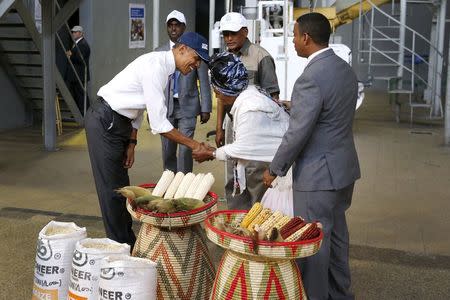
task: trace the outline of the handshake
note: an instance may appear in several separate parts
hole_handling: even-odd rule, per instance
[[[206,143],[202,142],[203,143],[200,143],[198,147],[194,148],[192,151],[192,156],[194,160],[200,163],[209,160],[213,160],[215,157],[215,148]]]

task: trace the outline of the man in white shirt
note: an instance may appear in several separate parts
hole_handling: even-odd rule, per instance
[[[167,118],[167,111],[164,92],[169,78],[177,69],[184,75],[199,67],[201,60],[209,61],[208,46],[205,38],[196,33],[189,32],[182,35],[174,49],[163,52],[153,52],[140,56],[131,63],[98,91],[99,100],[89,108],[86,115],[85,124],[89,154],[107,237],[122,243],[127,243],[133,246],[136,238],[132,230],[132,220],[126,209],[125,199],[113,190],[129,185],[128,169],[132,167],[134,160],[134,150],[136,143],[137,131],[141,124],[144,110],[148,113],[152,133],[158,134],[193,149],[202,147],[200,143],[183,135],[173,127]]]

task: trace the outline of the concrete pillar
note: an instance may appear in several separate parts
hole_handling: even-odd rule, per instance
[[[437,49],[442,55],[436,55],[437,63],[437,69],[435,72],[436,79],[435,82],[435,91],[433,104],[432,115],[438,117],[442,116],[441,95],[441,91],[443,76],[436,73],[443,74],[443,62],[444,58],[443,56],[445,32],[446,14],[446,8],[447,0],[442,0],[438,8],[437,21],[438,40],[437,41]]]
[[[214,26],[215,20],[215,0],[210,0],[209,3],[209,36],[209,55],[212,55],[213,53],[213,48],[211,47],[212,43],[212,31]]]
[[[153,0],[153,42],[152,49],[154,49],[159,46],[159,28],[160,8],[160,1],[158,0]]]
[[[446,89],[445,116],[445,124],[444,128],[445,130],[444,134],[445,138],[445,142],[444,140],[446,146],[450,146],[450,67],[448,67],[447,70],[447,78]],[[450,41],[449,39],[448,52],[448,62],[447,66],[450,66]]]

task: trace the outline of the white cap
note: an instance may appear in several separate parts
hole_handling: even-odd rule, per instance
[[[83,30],[83,27],[78,25],[76,26],[75,26],[70,30],[73,32],[79,32],[77,31],[81,32],[85,32]]]
[[[175,19],[182,23],[186,24],[186,20],[184,14],[176,10],[173,10],[173,11],[169,13],[166,19],[166,23],[171,19]]]
[[[236,12],[231,12],[226,14],[221,18],[220,23],[220,30],[221,32],[226,31],[238,32],[241,28],[246,27],[248,26],[246,18],[241,14]]]

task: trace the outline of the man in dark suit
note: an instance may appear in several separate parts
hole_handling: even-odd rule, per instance
[[[78,107],[84,116],[84,89],[90,79],[89,70],[89,66],[90,48],[87,42],[84,38],[83,28],[80,26],[74,26],[71,31],[74,43],[71,49],[66,52],[67,55],[72,63],[76,73],[73,70],[71,66],[68,67],[67,78],[68,87]],[[89,105],[89,100],[86,94],[86,110]]]
[[[303,73],[297,80],[293,88],[289,127],[268,170],[264,174],[263,181],[268,187],[276,176],[284,176],[293,164],[293,182],[294,214],[302,216],[309,222],[317,220],[323,224],[324,238],[319,252],[315,255],[298,261],[308,299],[354,299],[350,291],[349,246],[349,238],[345,212],[350,206],[355,181],[360,177],[359,164],[353,138],[352,127],[357,97],[357,78],[350,66],[336,55],[328,46],[331,30],[328,20],[320,13],[309,13],[298,18],[294,30],[294,43],[297,54],[308,59],[308,63]]]
[[[167,111],[167,116],[172,125],[176,128],[184,135],[193,138],[197,120],[197,116],[200,115],[200,120],[202,124],[208,122],[212,106],[210,85],[208,75],[208,67],[206,63],[202,61],[199,68],[188,74],[184,75],[177,71],[169,78],[169,82],[165,91]],[[193,165],[192,152],[188,147],[174,142],[162,136],[161,135],[162,146],[163,168],[176,172],[180,171],[184,173],[192,172]],[[163,45],[155,49],[155,51],[167,51],[173,48],[175,44],[186,29],[186,20],[184,14],[174,9],[167,17],[166,22],[169,41]],[[197,84],[198,79],[200,83],[200,96]],[[177,158],[177,146],[179,149]]]

